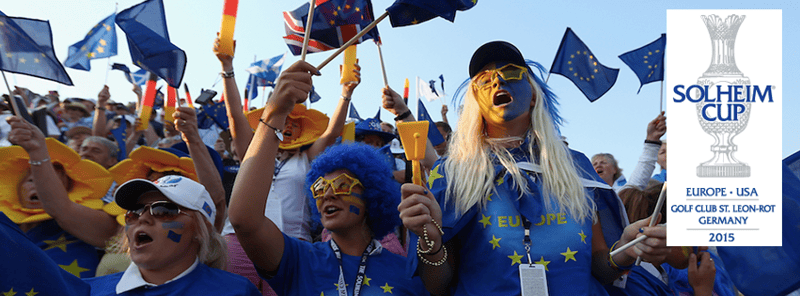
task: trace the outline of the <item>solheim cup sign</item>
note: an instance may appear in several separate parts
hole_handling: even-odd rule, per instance
[[[666,47],[667,114],[670,118],[669,125],[667,220],[668,246],[781,246],[781,103],[782,67],[781,10],[667,10],[667,34],[669,38]]]

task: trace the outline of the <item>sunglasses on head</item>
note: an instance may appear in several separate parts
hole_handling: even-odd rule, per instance
[[[176,219],[178,215],[183,214],[188,215],[187,213],[183,212],[177,204],[167,201],[157,201],[144,205],[142,207],[135,210],[129,210],[125,215],[125,219],[126,223],[131,223],[137,221],[142,214],[149,208],[149,212],[152,217],[161,220],[171,221]]]
[[[473,85],[479,88],[486,88],[491,87],[492,83],[497,76],[499,76],[507,81],[512,80],[520,80],[523,78],[523,74],[527,72],[527,68],[518,65],[512,64],[508,64],[496,69],[491,69],[483,71],[476,75],[473,81]]]
[[[342,174],[330,180],[320,177],[311,185],[311,189],[314,199],[318,199],[326,194],[328,187],[332,187],[334,195],[351,195],[353,187],[357,185],[361,185],[359,180],[350,176],[346,174]]]

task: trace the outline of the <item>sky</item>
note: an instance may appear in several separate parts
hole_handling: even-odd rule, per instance
[[[454,129],[458,119],[451,95],[468,76],[468,64],[473,52],[482,44],[495,40],[506,40],[516,45],[526,58],[538,61],[549,70],[565,30],[569,26],[586,43],[600,62],[609,67],[620,69],[618,80],[611,90],[594,103],[590,103],[573,83],[561,75],[552,75],[547,82],[559,97],[559,109],[566,122],[560,129],[571,147],[590,156],[601,152],[614,154],[625,174],[631,173],[641,153],[647,123],[659,114],[660,82],[646,84],[637,95],[639,82],[635,75],[617,56],[651,42],[667,31],[666,10],[671,9],[782,9],[783,78],[782,157],[800,150],[800,117],[790,112],[800,109],[800,102],[792,95],[800,92],[798,84],[788,82],[800,80],[800,75],[789,66],[800,64],[796,51],[800,46],[800,4],[794,1],[620,1],[540,1],[480,0],[473,9],[457,13],[454,23],[438,18],[413,26],[392,28],[387,18],[377,26],[383,42],[382,52],[390,87],[401,93],[405,77],[411,80],[411,109],[416,112],[416,102],[413,98],[415,76],[427,81],[444,75],[446,99],[424,103],[433,120],[441,120],[441,104],[449,104],[448,118]],[[222,91],[222,83],[213,84],[219,79],[220,64],[212,52],[212,42],[220,26],[223,0],[165,0],[166,19],[172,43],[186,51],[188,60],[184,80],[190,87],[194,99],[203,87]],[[282,12],[296,9],[305,2],[294,0],[239,0],[235,36],[237,47],[234,62],[237,83],[242,91],[248,78],[244,69],[256,59],[266,59],[289,51],[282,38],[285,34]],[[121,11],[142,1],[136,0],[104,1],[100,0],[65,1],[56,0],[31,0],[27,1],[5,1],[0,9],[5,15],[49,20],[52,28],[54,47],[61,63],[66,59],[68,46],[81,40],[91,27],[115,11]],[[28,87],[38,94],[57,89],[62,97],[96,98],[104,83],[109,85],[113,102],[131,102],[136,97],[120,71],[106,71],[108,63],[132,64],[123,32],[118,27],[118,55],[107,59],[98,59],[91,62],[92,72],[66,69],[75,85],[70,87],[41,79],[14,74],[8,75],[9,84]],[[372,41],[358,46],[358,56],[362,70],[362,82],[355,91],[352,101],[362,118],[375,116],[381,105],[381,89],[384,85],[377,49]],[[338,69],[343,57],[338,57],[320,71],[324,75],[314,78],[314,86],[323,99],[310,107],[331,115],[341,92]],[[316,67],[333,51],[309,54],[306,60]],[[393,2],[386,0],[375,0],[373,6],[377,17]],[[381,110],[381,119],[390,122],[394,116],[386,110]],[[288,53],[285,67],[300,60]],[[252,102],[254,106],[263,106],[262,94]],[[663,91],[665,102],[672,92]],[[702,23],[701,19],[684,21]]]

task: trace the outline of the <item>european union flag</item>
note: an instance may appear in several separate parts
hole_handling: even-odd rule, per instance
[[[362,28],[367,27],[374,19],[371,1],[367,0],[318,0],[315,9],[311,28],[309,30],[306,23],[309,9],[309,3],[305,3],[293,11],[283,11],[285,27],[287,35],[284,39],[293,55],[300,55],[304,36],[307,30],[311,33],[307,49],[309,53],[325,51],[340,47],[360,32]],[[358,43],[368,39],[379,40],[379,34],[377,28],[373,28],[360,39]]]
[[[434,122],[431,118],[426,108],[421,100],[418,100],[418,115],[417,119],[420,121],[426,120],[429,122],[428,133],[428,138],[433,146],[436,146],[444,142],[444,138],[439,131]]]
[[[356,119],[359,121],[363,121],[363,120],[360,116],[355,108],[355,107],[352,102],[350,102],[348,118],[351,118]]]
[[[111,130],[112,135],[117,143],[119,148],[118,156],[117,158],[119,162],[127,158],[126,144],[127,134],[126,129],[127,131],[127,122],[124,117],[120,121],[119,127]]]
[[[427,21],[436,17],[441,17],[451,22],[454,22],[456,11],[464,11],[473,7],[477,4],[477,0],[397,0],[387,9],[392,27],[396,27],[412,25]]]
[[[112,14],[94,26],[86,35],[84,39],[70,46],[68,57],[64,63],[66,67],[88,71],[90,70],[90,64],[89,60],[109,57],[117,55],[117,44],[116,29],[114,21],[117,14]]]
[[[132,60],[136,65],[145,70],[155,74],[163,79],[172,87],[178,88],[182,80],[187,60],[185,52],[170,42],[167,30],[166,22],[162,0],[148,0],[122,11],[116,17],[116,23],[126,33]]]
[[[285,52],[284,54],[271,58],[267,60],[263,60],[252,63],[249,68],[245,69],[248,72],[262,79],[263,83],[258,84],[258,86],[267,86],[274,87],[278,76],[280,72],[285,59]],[[255,98],[255,95],[250,98]]]
[[[618,57],[632,69],[640,81],[640,85],[639,92],[644,84],[656,81],[663,81],[664,69],[663,64],[666,41],[666,34],[662,34],[660,38],[644,46],[621,55]]]
[[[197,113],[198,127],[202,129],[206,129],[210,128],[213,124],[217,124],[222,130],[228,129],[228,121],[226,108],[224,102],[220,102],[209,106],[201,106],[201,111]]]
[[[609,90],[616,81],[619,70],[607,67],[601,64],[588,48],[568,26],[558,50],[550,72],[562,75],[571,80],[584,94],[591,103],[595,101]]]
[[[53,50],[51,29],[48,21],[9,17],[0,11],[0,49],[0,70],[33,76],[72,86],[72,82],[62,65],[58,60]]]
[[[800,216],[796,215],[800,212],[800,178],[798,178],[798,171],[793,171],[792,167],[796,168],[800,167],[800,151],[783,160],[782,187],[782,247],[717,247],[718,254],[723,260],[733,282],[744,295],[785,295],[800,288],[800,278],[797,273],[800,268]]]

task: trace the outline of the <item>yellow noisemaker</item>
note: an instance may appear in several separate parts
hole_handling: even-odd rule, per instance
[[[417,185],[423,186],[422,175],[420,161],[425,158],[425,154],[429,123],[426,121],[417,121],[415,122],[405,122],[397,123],[397,128],[405,151],[406,159],[412,161],[413,173],[413,183]]]

